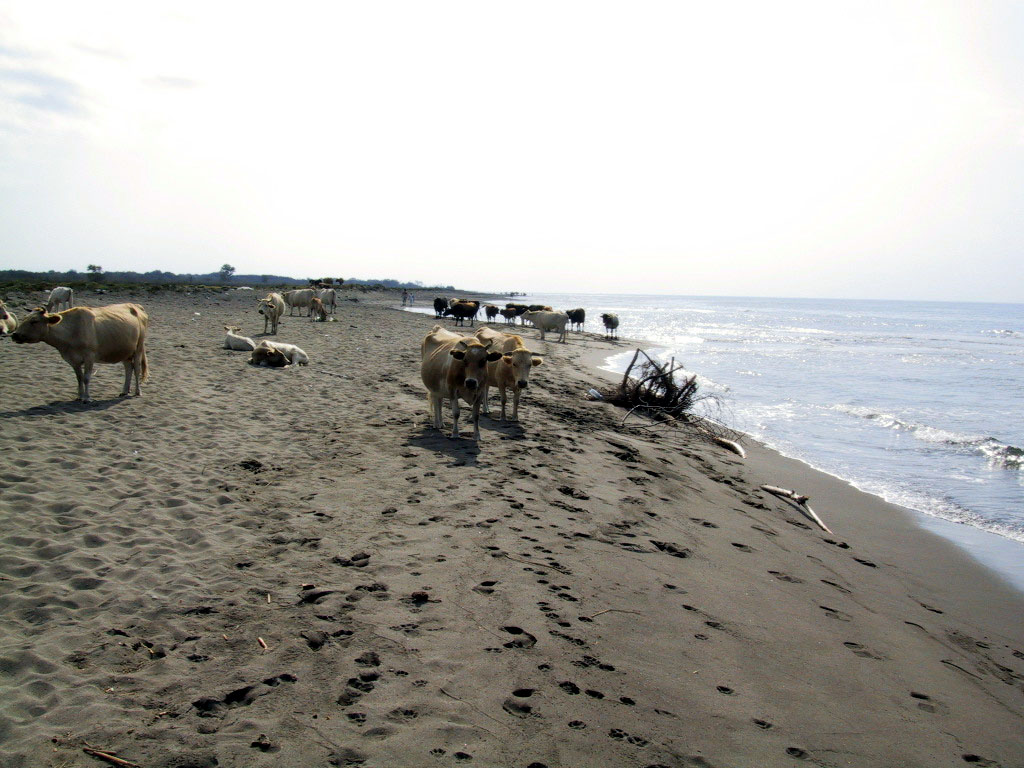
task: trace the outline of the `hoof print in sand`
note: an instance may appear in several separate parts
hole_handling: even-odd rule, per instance
[[[349,559],[341,556],[336,556],[332,558],[332,562],[343,567],[353,567],[362,568],[368,565],[370,561],[370,554],[363,552],[352,555]]]
[[[520,648],[524,649],[533,647],[536,643],[536,637],[520,628],[515,626],[506,626],[501,629],[514,636],[512,640],[504,644],[503,647],[508,648]]]
[[[584,492],[570,486],[560,486],[557,491],[578,500],[587,500],[591,497]]]
[[[688,549],[670,542],[666,542],[655,540],[651,540],[651,542],[658,550],[679,558],[687,558],[691,556],[691,551]]]
[[[874,653],[861,644],[853,642],[844,642],[844,646],[851,650],[857,657],[868,658],[878,660],[884,660],[886,657]]]
[[[297,679],[294,675],[286,673],[277,676],[265,679],[262,683],[237,689],[227,694],[223,698],[204,697],[194,701],[192,705],[201,717],[214,717],[223,715],[228,709],[251,705],[258,698],[271,692],[271,689],[283,682],[295,683]]]
[[[367,759],[362,753],[350,748],[343,748],[332,754],[328,760],[328,765],[340,768],[346,768],[350,766],[356,766],[363,765]]]
[[[481,594],[489,595],[494,593],[494,587],[498,582],[495,580],[488,580],[480,583],[480,584],[473,588],[473,590]]]

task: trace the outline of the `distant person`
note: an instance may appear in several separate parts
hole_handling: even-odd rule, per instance
[[[409,295],[409,303],[410,305],[414,304],[415,300],[415,294],[411,293]]]
[[[403,289],[402,294],[402,307],[406,306],[409,302],[409,295],[406,289]]]

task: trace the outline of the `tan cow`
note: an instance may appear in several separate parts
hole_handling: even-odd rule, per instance
[[[258,312],[264,316],[265,320],[263,333],[267,335],[269,325],[271,334],[277,335],[279,319],[284,314],[285,306],[284,300],[280,293],[271,292],[264,299],[260,300]]]
[[[148,327],[148,316],[141,305],[130,303],[97,308],[77,307],[54,314],[47,313],[44,308],[36,308],[20,323],[12,338],[16,343],[36,343],[42,341],[56,348],[64,359],[73,367],[78,381],[78,397],[83,402],[90,402],[89,389],[93,368],[96,363],[123,363],[125,371],[125,381],[121,396],[129,395],[133,373],[135,380],[135,396],[141,395],[140,383],[148,378],[148,363],[144,344]]]
[[[540,331],[540,339],[545,340],[545,332],[553,332],[557,331],[560,335],[558,341],[564,343],[566,340],[566,327],[569,321],[569,317],[565,312],[543,311],[528,311],[521,316],[525,321],[530,322]]]
[[[316,293],[315,289],[298,289],[285,292],[282,296],[285,303],[289,309],[289,316],[291,316],[295,308],[306,308],[308,317],[310,313],[311,300],[315,297]]]
[[[487,378],[482,395],[482,408],[485,414],[489,414],[488,389],[493,386],[499,388],[501,400],[501,420],[506,421],[507,390],[511,389],[513,394],[513,406],[512,421],[518,421],[518,407],[521,393],[528,387],[528,379],[531,368],[542,365],[543,360],[541,356],[526,349],[520,336],[512,334],[507,334],[485,327],[478,330],[475,335],[482,343],[491,344],[491,348],[502,352],[502,359],[487,364]]]
[[[13,332],[17,326],[17,318],[6,306],[4,302],[0,299],[0,336],[7,335]]]
[[[457,334],[436,325],[423,341],[421,349],[421,378],[428,391],[428,402],[434,427],[443,431],[442,405],[445,398],[450,400],[453,419],[452,438],[459,437],[458,422],[461,411],[459,401],[460,397],[472,407],[473,439],[479,440],[479,411],[481,403],[481,395],[487,376],[486,364],[501,359],[501,353],[489,351],[490,344],[484,344],[474,337]]]
[[[54,287],[50,293],[46,305],[46,311],[49,312],[63,308],[65,304],[71,309],[74,305],[74,297],[73,290],[68,287]]]
[[[319,298],[315,297],[311,301],[310,307],[311,311],[310,318],[310,322],[325,322],[327,319],[327,314],[325,310],[323,302]]]

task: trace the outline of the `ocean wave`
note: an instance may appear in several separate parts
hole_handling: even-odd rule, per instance
[[[1024,333],[1009,329],[991,329],[983,332],[990,334],[1006,337],[1015,338],[1024,338]]]
[[[946,445],[959,450],[970,450],[987,458],[993,467],[1020,470],[1024,465],[1024,448],[1006,444],[990,436],[964,434],[904,420],[894,415],[863,407],[839,405],[833,407],[832,410],[872,421],[883,427],[911,434],[917,439],[927,443]]]

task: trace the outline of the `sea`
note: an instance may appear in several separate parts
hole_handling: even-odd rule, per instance
[[[1024,305],[1014,304],[596,294],[533,294],[498,300],[587,310],[586,331],[602,332],[601,312],[618,314],[620,338],[638,339],[654,358],[683,364],[685,375],[696,375],[701,394],[711,395],[697,406],[707,415],[787,455],[913,511],[922,526],[952,540],[1024,592]],[[636,349],[609,356],[604,368],[623,373]],[[414,310],[432,314],[432,297],[422,293]]]

